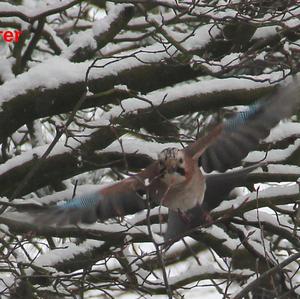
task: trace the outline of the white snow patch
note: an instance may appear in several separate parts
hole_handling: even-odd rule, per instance
[[[0,58],[0,77],[4,82],[7,81],[11,80],[16,77],[15,76],[12,71],[12,65],[14,64],[15,60],[14,58],[8,58],[4,57],[6,58]]]
[[[49,146],[50,145],[42,145],[44,146],[39,146],[35,148],[30,151],[25,152],[18,156],[16,156],[12,158],[3,164],[0,165],[0,175],[1,175],[10,170],[29,161],[36,159],[42,156]],[[58,155],[59,154],[72,151],[70,150],[72,149],[67,147],[62,143],[57,143],[51,152],[48,156]]]
[[[285,122],[281,121],[279,124],[270,131],[270,135],[265,139],[265,142],[271,143],[272,142],[276,142],[284,139],[285,138],[295,135],[300,137],[300,123],[288,122],[289,121]]]
[[[77,245],[73,243],[65,243],[63,246],[66,248],[60,248],[51,250],[41,255],[34,261],[34,265],[41,267],[55,266],[56,264],[64,262],[65,260],[69,260],[75,258],[76,258],[76,256],[80,254],[84,254],[93,249],[101,246],[105,243],[103,241],[91,240],[86,240],[88,241],[84,241],[81,245]]]
[[[148,101],[144,101],[140,99],[133,98],[127,99],[122,101],[122,107],[116,107],[112,109],[107,113],[104,116],[108,119],[120,116],[122,114],[126,113],[135,112],[139,109],[151,108],[153,106],[159,106],[160,104],[174,101],[179,100],[183,98],[228,90],[232,90],[247,89],[245,90],[257,89],[258,87],[269,86],[269,83],[267,82],[262,83],[247,79],[229,78],[224,79],[219,79],[205,80],[191,83],[187,84],[183,84],[162,90],[151,92],[144,96]],[[262,79],[269,77],[264,75],[259,77]]]
[[[157,159],[157,155],[164,149],[170,147],[175,147],[179,148],[178,143],[168,143],[160,144],[156,142],[150,142],[134,138],[126,137],[126,136],[118,140],[117,140],[110,144],[109,146],[99,152],[115,152],[136,153],[148,155],[154,159]]]
[[[204,229],[204,233],[205,232],[212,235],[213,237],[219,239],[222,244],[227,247],[231,250],[234,251],[238,248],[243,248],[243,245],[241,245],[240,241],[229,236],[228,235],[223,229],[215,225],[213,225],[209,227]]]
[[[84,82],[87,69],[89,68],[92,62],[73,63],[61,56],[60,57],[52,57],[41,63],[32,67],[28,72],[20,74],[16,78],[6,82],[0,86],[0,104],[16,96],[24,94],[30,90],[39,89],[53,89],[57,88],[63,84],[80,82]],[[167,54],[162,45],[156,44],[151,46],[142,48],[138,51],[128,51],[118,58],[111,58],[103,59],[97,63],[97,68],[93,68],[89,74],[89,79],[99,79],[108,75],[117,75],[121,70],[130,69],[146,63],[156,63],[174,54],[176,49],[169,49]]]
[[[252,192],[252,193],[241,196],[229,201],[223,201],[220,206],[219,206],[212,211],[219,212],[229,209],[233,207],[238,207],[244,203],[245,201],[249,202],[254,200],[255,201],[264,198],[278,197],[283,196],[281,197],[287,196],[298,195],[299,193],[299,187],[297,184],[295,184],[287,186],[273,186],[258,192]]]
[[[299,166],[291,165],[287,165],[273,164],[269,164],[267,165],[268,173],[286,174],[299,174],[300,176],[300,168]]]
[[[268,162],[278,162],[283,161],[290,157],[295,151],[299,149],[300,145],[300,139],[298,139],[293,143],[295,144],[291,144],[285,149],[274,149],[267,152],[258,151],[254,151],[249,153],[244,160],[246,162],[252,163],[256,163],[263,160],[263,161]]]
[[[105,32],[107,32],[110,27],[111,23],[115,21],[119,16],[122,11],[127,7],[132,6],[129,4],[116,4],[118,5],[114,5],[112,9],[108,11],[108,15],[103,18],[100,19],[95,21],[92,28],[93,32],[93,33],[95,36],[99,36]]]
[[[81,49],[88,48],[96,50],[95,49],[97,48],[97,44],[95,39],[94,38],[93,33],[91,29],[86,29],[88,30],[78,32],[78,33],[72,35],[70,38],[71,43],[70,46],[63,51],[62,56],[66,58],[71,58],[78,49],[83,48]]]

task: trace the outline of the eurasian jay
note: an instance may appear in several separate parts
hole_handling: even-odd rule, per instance
[[[229,193],[231,189],[239,184],[257,165],[246,169],[233,175],[227,173],[214,175],[203,174],[200,167],[207,173],[214,170],[222,172],[241,165],[242,159],[251,151],[258,147],[259,141],[267,137],[272,129],[281,119],[291,116],[300,101],[300,85],[298,81],[294,82],[286,86],[278,88],[270,97],[253,105],[246,111],[216,126],[206,134],[187,147],[181,149],[173,148],[164,149],[158,156],[158,160],[154,162],[142,171],[119,182],[103,188],[96,192],[77,197],[37,213],[36,221],[42,225],[54,224],[59,225],[82,223],[92,223],[98,220],[103,221],[109,218],[131,214],[146,208],[148,199],[153,204],[161,204],[169,208],[169,226],[176,227],[176,220],[179,225],[175,230],[169,228],[167,232],[167,238],[173,238],[176,231],[185,230],[190,226],[180,219],[181,215],[187,213],[194,216],[200,208],[210,210],[222,200],[223,196]],[[224,194],[214,191],[224,189]]]

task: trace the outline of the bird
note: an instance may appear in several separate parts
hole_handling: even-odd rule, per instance
[[[198,212],[202,209],[209,211],[217,202],[217,206],[234,186],[240,184],[238,179],[240,172],[230,176],[225,171],[242,165],[242,161],[250,151],[255,150],[261,141],[269,135],[270,131],[279,121],[292,115],[299,103],[300,87],[298,79],[289,84],[278,88],[269,96],[250,106],[246,111],[239,113],[235,116],[216,125],[193,143],[183,148],[167,148],[158,153],[158,158],[142,171],[113,184],[100,189],[95,192],[84,194],[43,209],[36,213],[35,220],[36,225],[64,225],[82,223],[90,224],[98,221],[104,221],[110,218],[132,214],[154,205],[162,205],[169,208],[169,228],[167,232],[167,238],[174,237],[170,231],[172,227],[176,227],[176,220],[180,225],[174,231],[186,230],[193,225],[184,223],[183,216],[188,214],[196,218]],[[252,169],[246,168],[240,177],[244,179],[250,171],[259,166],[255,165]],[[221,190],[224,189],[224,194],[214,193],[217,189]],[[216,170],[221,174],[215,175],[209,173]]]
[[[186,212],[184,217],[179,213],[169,209],[168,215],[167,228],[164,234],[164,239],[166,242],[175,241],[186,235],[188,232],[192,232],[193,229],[201,225],[212,224],[214,220],[210,219],[208,222],[207,215],[215,208],[220,205],[223,201],[231,199],[230,193],[234,188],[244,186],[251,172],[260,167],[262,168],[266,166],[268,162],[262,161],[263,162],[255,163],[247,167],[240,168],[229,172],[208,174],[205,175],[206,188],[203,201],[201,205],[197,205]]]

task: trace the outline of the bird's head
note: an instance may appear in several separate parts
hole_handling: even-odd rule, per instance
[[[168,185],[174,184],[182,182],[186,179],[186,166],[185,155],[183,151],[179,149],[175,148],[167,148],[165,149],[159,153],[158,158],[161,176],[161,179]]]

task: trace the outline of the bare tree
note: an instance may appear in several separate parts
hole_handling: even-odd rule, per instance
[[[259,150],[246,157],[245,164],[265,160],[270,164],[249,174],[243,190],[225,197],[223,203],[211,212],[215,223],[197,227],[169,246],[164,245],[163,235],[166,226],[167,208],[151,207],[136,214],[88,226],[38,227],[25,212],[40,205],[49,205],[95,188],[102,184],[119,180],[148,166],[161,150],[170,145],[184,146],[196,139],[212,120],[224,120],[240,109],[271,93],[279,83],[291,80],[300,70],[300,3],[295,0],[276,1],[162,0],[123,0],[99,1],[59,0],[43,1],[0,2],[0,25],[2,32],[0,43],[0,135],[1,149],[0,182],[1,204],[0,227],[1,239],[0,290],[1,298],[126,298],[145,298],[162,294],[170,298],[205,298],[211,295],[222,298],[299,298],[299,252],[299,190],[300,132],[299,115],[279,124],[261,144]],[[21,31],[18,42],[5,40],[4,31]]]

